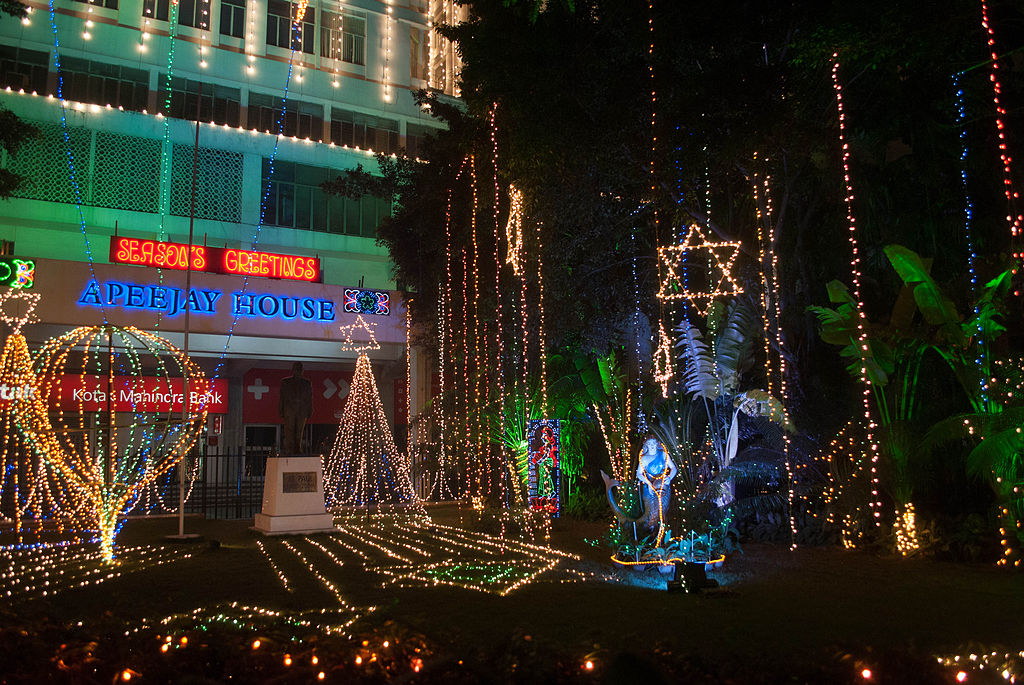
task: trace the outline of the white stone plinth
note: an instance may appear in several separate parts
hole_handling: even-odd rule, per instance
[[[262,512],[256,515],[254,529],[265,534],[297,534],[334,531],[333,516],[326,512],[321,461],[319,457],[272,457],[267,459]]]

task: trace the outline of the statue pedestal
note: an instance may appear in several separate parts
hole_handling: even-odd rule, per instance
[[[326,512],[323,488],[322,467],[320,457],[272,457],[267,459],[262,509],[261,513],[256,514],[254,529],[267,535],[288,534],[297,534],[334,531],[333,516]]]

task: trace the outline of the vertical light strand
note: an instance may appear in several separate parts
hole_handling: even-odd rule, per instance
[[[210,0],[200,0],[200,4],[202,17],[198,23],[200,28],[199,45],[199,66],[205,69],[208,65],[206,58],[206,53],[207,45],[212,45],[209,34]]]
[[[763,347],[765,358],[765,370],[768,394],[774,395],[774,379],[772,357],[770,349],[770,341],[768,333],[770,329],[770,301],[768,275],[768,261],[766,239],[764,228],[764,215],[761,202],[758,152],[754,151],[753,156],[752,189],[755,209],[757,238],[758,245],[761,283],[760,299],[762,322],[764,329]]]
[[[776,238],[770,181],[771,177],[770,173],[765,173],[763,183],[764,212],[767,244],[765,252],[769,262],[761,268],[768,269],[771,279],[763,278],[766,294],[766,305],[770,303],[772,319],[774,317],[774,332],[777,354],[779,399],[785,411],[787,395],[786,368],[781,323],[781,307],[778,268],[778,254],[775,248]],[[784,462],[788,481],[787,504],[791,537],[790,549],[796,549],[797,526],[794,514],[795,488],[795,472],[790,455],[791,442],[789,433],[784,425],[783,429],[784,449]],[[766,341],[772,330],[771,326],[766,326],[764,333]],[[761,233],[760,225],[757,232]]]
[[[391,62],[392,34],[393,0],[385,0],[386,4],[385,27],[385,44],[383,70],[383,84],[382,97],[385,102],[390,102],[392,99],[391,84]]]
[[[662,261],[658,256],[658,248],[660,244],[660,217],[656,200],[657,192],[656,162],[657,146],[657,94],[654,63],[655,34],[654,27],[654,5],[653,0],[648,1],[648,70],[650,86],[650,119],[651,151],[649,164],[651,200],[653,208],[655,255],[658,283],[662,283]],[[652,373],[655,384],[661,388],[662,398],[668,398],[668,385],[672,375],[672,356],[668,348],[669,342],[664,329],[665,310],[664,301],[659,297],[658,306],[658,336],[657,349],[652,356]],[[641,412],[642,414],[642,374],[638,374],[641,379],[640,384]],[[639,293],[637,293],[637,307],[639,310]],[[641,426],[642,432],[646,428]]]
[[[537,308],[539,325],[538,330],[538,339],[537,352],[540,362],[541,403],[542,411],[547,412],[546,342],[546,336],[544,322],[543,249],[541,222],[535,222],[536,232],[536,241],[537,291],[538,303]]]
[[[463,325],[461,330],[462,348],[461,360],[463,375],[463,383],[462,402],[464,422],[464,433],[463,448],[465,463],[466,482],[464,495],[472,495],[472,487],[474,470],[476,465],[471,463],[471,456],[475,453],[473,447],[473,437],[470,414],[470,402],[472,395],[469,368],[471,357],[470,351],[469,304],[468,271],[468,260],[467,251],[464,246],[461,251],[463,308]]]
[[[256,46],[257,47],[255,30],[256,20],[256,6],[257,4],[255,0],[246,0],[248,8],[248,13],[247,34],[244,49],[246,56],[247,63],[246,68],[246,73],[250,76],[255,75]]]
[[[995,49],[995,36],[988,13],[988,7],[985,0],[981,0],[982,25],[987,34],[987,45],[989,49],[991,69],[989,78],[993,88],[993,101],[996,112],[995,120],[999,154],[1003,167],[1003,176],[1004,194],[1008,204],[1006,219],[1010,233],[1011,251],[1014,259],[1021,259],[1024,255],[1020,249],[1021,224],[1024,220],[1024,215],[1016,213],[1016,202],[1019,198],[1019,192],[1015,190],[1012,177],[1012,157],[1008,151],[1004,118],[1008,114],[1001,101],[1002,87],[999,78],[999,58]]]
[[[49,21],[54,43],[53,65],[57,80],[57,98],[60,106],[61,130],[65,148],[64,150],[69,172],[69,181],[72,189],[79,221],[79,227],[84,243],[84,248],[92,280],[97,281],[91,242],[88,236],[86,223],[82,209],[82,198],[81,187],[76,170],[67,121],[67,103],[63,95],[63,76],[61,68],[60,55],[61,51],[55,15],[54,0],[48,0]],[[100,310],[103,323],[105,326],[108,321],[105,308],[101,299]]]
[[[845,116],[842,94],[843,89],[839,79],[839,66],[838,53],[833,53],[832,80],[836,97],[838,117],[838,138],[842,152],[842,161],[847,213],[848,238],[851,248],[851,260],[850,264],[853,287],[852,294],[857,305],[858,319],[857,343],[861,357],[860,375],[864,386],[862,393],[863,415],[867,433],[867,442],[870,452],[870,466],[871,498],[869,502],[875,526],[881,528],[881,503],[879,495],[878,446],[873,437],[875,426],[871,416],[870,397],[872,391],[870,380],[867,375],[866,360],[868,349],[864,310],[864,305],[861,299],[861,283],[860,258],[855,220],[852,203],[854,198],[850,170],[850,157],[849,146],[845,136]]]
[[[94,25],[92,18],[94,10],[94,6],[95,0],[88,0],[87,5],[87,17],[84,23],[84,28],[81,35],[84,40],[91,40],[92,36],[91,31]]]
[[[411,412],[413,387],[412,382],[412,365],[411,361],[412,347],[411,339],[412,319],[412,308],[414,298],[410,297],[406,304],[405,321],[406,335],[406,454],[410,469],[410,476],[412,476],[413,454],[412,416]],[[429,479],[428,481],[427,497],[429,495]]]
[[[498,149],[496,115],[498,105],[495,101],[492,105],[489,115],[489,123],[492,151],[493,183],[493,236],[494,240],[496,323],[495,328],[495,337],[497,353],[498,432],[497,449],[502,477],[499,482],[504,484],[504,476],[506,469],[505,431],[506,427],[505,406],[504,355],[502,291],[500,280],[502,264],[500,245],[500,224],[499,215],[500,189],[498,179]],[[516,473],[515,463],[508,463],[513,479]],[[514,480],[510,485],[517,497],[519,491]],[[508,493],[505,489],[504,496],[506,507],[508,506]]]
[[[440,397],[443,398],[445,394],[446,334],[446,322],[447,314],[445,306],[445,291],[443,285],[439,285],[437,303],[438,351],[438,376]],[[445,483],[444,478],[446,467],[446,441],[447,437],[446,424],[446,414],[443,405],[436,410],[439,430],[439,445],[438,472],[431,487],[431,494],[437,489],[437,498],[440,500],[444,499],[443,492]]]
[[[964,92],[960,84],[960,78],[964,72],[957,72],[952,75],[957,121],[961,146],[960,161],[960,177],[963,194],[963,232],[967,247],[967,258],[970,284],[975,317],[980,313],[977,301],[977,276],[976,267],[977,255],[973,235],[973,204],[969,190],[967,164],[969,152],[966,123],[966,111],[964,101]],[[978,355],[975,360],[978,370],[979,389],[983,407],[987,410],[989,403],[987,378],[988,378],[986,358],[987,354],[986,345],[980,336],[983,331],[983,325],[978,320]]]
[[[481,344],[486,345],[486,339],[481,340],[480,293],[480,252],[477,227],[479,195],[475,159],[475,155],[470,155],[470,170],[472,203],[470,220],[471,228],[472,260],[473,322],[473,353],[474,377],[473,410],[476,428],[476,449],[474,453],[478,460],[478,475],[476,495],[490,494],[490,454],[486,444],[482,398],[487,389],[484,356]],[[483,328],[486,337],[486,321]]]

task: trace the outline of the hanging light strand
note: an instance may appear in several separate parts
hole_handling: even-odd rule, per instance
[[[871,496],[869,503],[875,526],[881,527],[881,508],[878,466],[879,462],[878,446],[873,437],[873,433],[876,426],[872,419],[870,402],[871,384],[867,374],[866,361],[868,350],[868,343],[864,305],[861,299],[861,283],[860,258],[857,235],[857,228],[852,205],[854,197],[850,172],[850,156],[849,145],[845,136],[845,113],[843,103],[843,89],[839,79],[839,66],[838,53],[833,53],[832,78],[836,98],[838,117],[838,138],[842,152],[842,158],[848,239],[851,247],[851,259],[850,264],[853,287],[852,294],[857,305],[858,318],[857,331],[857,344],[861,357],[860,375],[864,386],[862,393],[863,418],[867,433],[867,442],[869,449]]]

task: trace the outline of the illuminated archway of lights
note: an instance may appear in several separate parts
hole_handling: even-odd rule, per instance
[[[662,300],[685,300],[702,315],[706,315],[712,302],[718,297],[741,294],[744,290],[733,277],[732,266],[738,254],[741,242],[710,242],[695,222],[689,228],[681,244],[658,247],[660,264],[665,267],[665,274],[656,296]],[[706,252],[709,266],[718,271],[710,277],[710,288],[705,291],[692,290],[686,283],[685,274],[685,264],[689,253]]]
[[[881,508],[878,466],[879,455],[877,443],[873,440],[873,433],[876,425],[872,419],[870,398],[871,392],[871,384],[866,370],[867,334],[864,307],[860,294],[861,285],[860,256],[856,226],[852,203],[854,196],[850,174],[850,154],[849,145],[845,137],[845,113],[843,105],[843,88],[839,79],[839,66],[838,53],[834,53],[831,73],[836,98],[838,117],[838,139],[842,153],[842,160],[848,230],[848,238],[851,248],[851,258],[850,265],[853,287],[851,292],[857,304],[858,320],[857,345],[861,353],[860,375],[863,383],[862,399],[863,411],[863,423],[867,431],[867,441],[869,448],[871,495],[869,503],[876,528],[881,526]]]
[[[208,415],[205,401],[210,385],[200,368],[167,340],[136,328],[104,325],[77,328],[46,342],[36,355],[35,363],[40,397],[65,399],[52,421],[40,407],[30,411],[28,403],[19,404],[19,422],[34,446],[69,485],[99,530],[101,552],[106,561],[114,558],[114,540],[123,522],[123,515],[148,485],[172,469],[193,446]],[[155,371],[156,386],[146,385],[143,374]],[[154,399],[157,393],[170,400]]]

